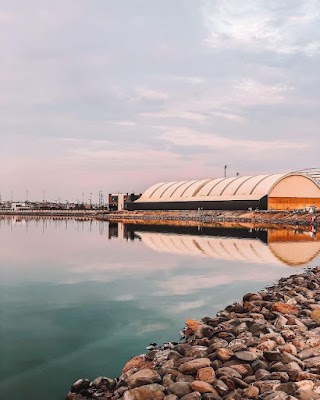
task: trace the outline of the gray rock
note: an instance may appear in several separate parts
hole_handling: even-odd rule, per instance
[[[264,351],[263,354],[265,358],[269,361],[281,361],[282,357],[282,354],[278,351]]]
[[[241,378],[240,372],[239,374],[235,369],[228,367],[221,367],[223,368],[219,368],[216,372],[217,377],[226,376],[230,378],[235,378],[233,377]]]
[[[220,400],[222,399],[219,395],[218,393],[206,393],[202,395],[201,400]]]
[[[218,379],[215,385],[215,388],[217,391],[221,396],[225,396],[229,391],[229,389],[228,387],[222,380]]]
[[[316,366],[320,365],[320,356],[315,357],[309,358],[304,360],[304,362],[307,368],[318,367]]]
[[[184,396],[192,392],[192,390],[189,383],[187,382],[178,382],[171,384],[168,388],[169,392],[179,397],[179,398]]]
[[[163,400],[178,400],[178,397],[172,394],[168,394],[170,395],[166,395]]]
[[[87,379],[78,379],[76,382],[75,381],[71,387],[71,392],[78,393],[85,390],[89,387],[90,383],[91,382]]]
[[[288,383],[283,383],[277,386],[276,389],[278,391],[282,391],[286,393],[288,395],[295,395],[297,390],[297,385],[293,382],[286,382]]]

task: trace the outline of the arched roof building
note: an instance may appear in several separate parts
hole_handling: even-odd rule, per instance
[[[311,174],[300,172],[285,174],[274,174],[251,176],[241,176],[222,178],[180,181],[158,183],[148,188],[133,205],[133,209],[170,210],[193,209],[215,209],[244,210],[250,208],[287,210],[285,209],[298,209],[313,206],[320,208],[320,185]]]

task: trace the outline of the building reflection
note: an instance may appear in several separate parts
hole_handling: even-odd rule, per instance
[[[295,230],[281,228],[267,229],[210,227],[182,226],[146,225],[137,225],[117,223],[109,223],[109,238],[118,238],[126,240],[140,240],[148,247],[155,251],[175,254],[208,257],[223,260],[270,264],[283,264],[289,266],[306,266],[320,254],[320,234],[313,230]]]

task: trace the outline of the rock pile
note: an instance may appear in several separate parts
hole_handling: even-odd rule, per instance
[[[188,320],[184,332],[183,342],[160,347],[152,346],[147,354],[134,357],[125,366],[120,377],[116,380],[101,376],[92,381],[81,379],[74,383],[65,399],[70,400],[99,399],[104,400],[221,400],[260,399],[271,400],[320,399],[320,267],[291,277],[282,279],[275,285],[259,292],[246,294],[241,302],[228,306],[214,318],[206,317],[200,321]]]

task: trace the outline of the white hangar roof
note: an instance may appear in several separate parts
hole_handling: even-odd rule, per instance
[[[247,200],[259,200],[264,196],[269,195],[278,184],[282,181],[281,192],[289,191],[291,197],[295,194],[299,197],[320,197],[320,187],[316,180],[308,174],[300,172],[286,174],[275,174],[251,176],[241,176],[222,178],[166,182],[158,183],[148,188],[136,202],[160,202],[191,201],[199,201],[203,200],[208,201]],[[276,197],[281,196],[278,188]]]

